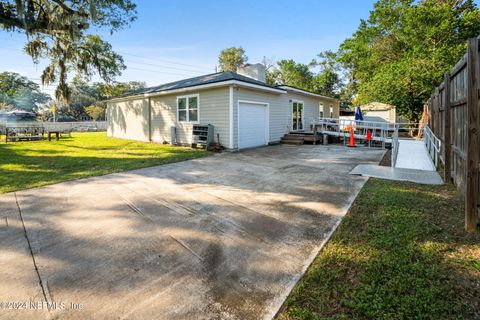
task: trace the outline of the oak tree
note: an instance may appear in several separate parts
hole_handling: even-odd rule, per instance
[[[480,34],[480,12],[472,0],[380,0],[375,4],[368,20],[362,20],[356,32],[342,43],[339,52],[339,59],[349,70],[357,91],[356,103],[365,103],[376,101],[395,105],[399,114],[407,117],[412,121],[418,121],[424,103],[432,93],[434,89],[465,52],[467,39]]]
[[[218,61],[219,63],[220,71],[227,71],[236,72],[238,67],[243,64],[244,64],[248,61],[248,57],[246,56],[245,51],[242,47],[231,47],[225,49],[220,52]]]
[[[9,72],[2,72],[0,75],[0,109],[10,109],[17,108],[31,111],[36,110],[43,105],[49,102],[51,99],[49,95],[41,92],[40,87],[37,83],[17,73]]]
[[[71,93],[68,84],[68,74],[73,72],[89,77],[96,73],[105,81],[110,82],[125,69],[122,57],[113,51],[110,44],[102,40],[100,36],[89,33],[92,28],[106,28],[112,33],[124,27],[136,19],[136,6],[131,0],[78,0],[74,1],[60,0],[0,0],[0,29],[12,32],[22,32],[26,34],[28,39],[24,48],[25,52],[32,57],[35,64],[44,59],[48,60],[49,64],[43,71],[41,78],[44,85],[58,82],[55,94],[58,100],[68,101]]]

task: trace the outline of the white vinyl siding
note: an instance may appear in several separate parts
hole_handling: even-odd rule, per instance
[[[269,104],[269,142],[279,141],[281,136],[290,129],[287,128],[291,121],[291,112],[289,112],[290,108],[287,108],[285,104],[285,99],[281,99],[280,96],[286,96],[286,94],[281,94],[269,93],[262,91],[254,90],[243,88],[236,88],[233,90],[234,104],[233,102],[234,107],[233,122],[234,126],[233,130],[234,136],[234,147],[235,149],[239,148],[238,143],[238,101],[252,101]]]
[[[149,141],[149,115],[148,98],[143,99],[129,100],[122,102],[108,103],[107,108],[107,135],[111,137],[145,141]]]
[[[391,110],[383,110],[381,111],[363,111],[363,116],[368,118],[369,121],[385,121],[393,123],[395,122],[395,119],[393,115],[392,117],[392,113]]]
[[[192,129],[193,123],[187,122],[182,122],[177,120],[177,95],[165,95],[151,98],[152,118],[151,131],[152,129],[152,141],[161,143],[166,142],[171,143],[171,127],[175,125],[177,133],[177,142],[183,144],[190,144],[192,139]],[[194,92],[196,96],[198,93],[199,119],[198,123],[202,125],[212,124],[214,126],[215,142],[217,138],[217,134],[219,134],[221,144],[229,148],[229,87],[221,87],[223,88],[208,89]],[[192,96],[187,94],[186,96]]]
[[[269,142],[278,142],[283,135],[292,129],[292,102],[295,100],[304,101],[304,130],[309,132],[311,123],[320,116],[319,104],[330,105],[332,102],[328,100],[309,96],[298,93],[289,92],[286,94],[277,94],[264,92],[240,87],[233,90],[234,100],[234,126],[233,130],[234,136],[234,148],[238,148],[238,129],[237,125],[238,119],[238,111],[236,107],[239,100],[263,102],[269,104]],[[334,105],[334,114],[337,118],[339,113],[337,102]]]
[[[324,104],[327,113],[332,100],[314,97],[305,94],[290,92],[286,93],[276,93],[239,86],[232,87],[226,86],[220,88],[186,91],[183,95],[173,94],[149,98],[139,99],[113,103],[109,103],[107,112],[109,136],[146,141],[150,140],[156,142],[171,142],[171,127],[176,127],[177,137],[177,142],[183,144],[191,144],[193,123],[178,121],[177,97],[185,96],[198,95],[198,122],[202,125],[213,124],[215,133],[215,141],[217,141],[217,133],[222,145],[229,149],[238,149],[238,100],[259,102],[269,105],[268,112],[268,142],[278,142],[283,135],[292,129],[292,100],[299,100],[304,102],[304,130],[309,132],[311,123],[320,116],[320,104]],[[338,102],[333,102],[333,117],[339,117],[339,109]]]

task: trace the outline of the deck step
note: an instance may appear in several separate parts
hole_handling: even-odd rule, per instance
[[[312,135],[315,133],[311,132],[304,132],[292,131],[287,134],[296,135]]]
[[[292,140],[296,140],[296,139],[300,140],[304,139],[305,136],[304,135],[296,134],[286,134],[282,137],[285,139]]]
[[[318,142],[321,141],[322,138],[319,136],[305,136],[304,139],[304,141],[314,142]]]
[[[281,143],[284,144],[289,144],[300,145],[304,143],[304,140],[302,139],[286,139],[282,137],[281,139]]]

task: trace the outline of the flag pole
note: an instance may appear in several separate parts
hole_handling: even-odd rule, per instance
[[[52,114],[53,112],[53,117],[54,123],[56,122],[55,107],[54,103],[52,101],[51,110]]]

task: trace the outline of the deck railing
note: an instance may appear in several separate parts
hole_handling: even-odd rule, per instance
[[[351,130],[352,128],[354,131],[354,135],[356,139],[366,139],[367,131],[371,131],[372,141],[381,142],[384,148],[386,143],[391,143],[395,132],[404,131],[410,131],[414,128],[418,128],[418,124],[406,123],[394,123],[374,121],[334,118],[317,118],[312,124],[314,131],[334,136],[343,137],[344,141],[349,138]]]

